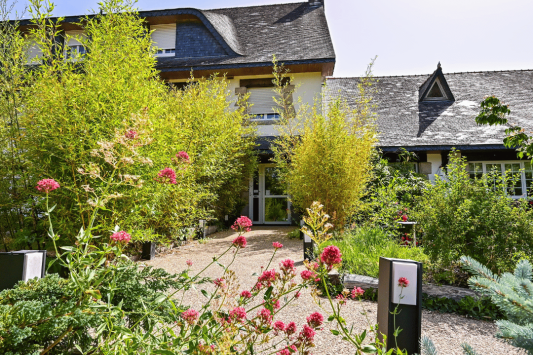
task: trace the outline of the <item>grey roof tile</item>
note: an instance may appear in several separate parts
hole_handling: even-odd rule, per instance
[[[375,77],[378,91],[373,100],[377,105],[377,123],[379,134],[379,145],[383,147],[446,146],[465,146],[501,144],[505,134],[504,130],[514,124],[533,131],[533,70],[463,73],[443,74],[456,101],[419,101],[419,89],[431,75],[384,77]],[[474,120],[480,110],[480,103],[487,95],[494,95],[510,105],[511,114],[508,126],[478,126]],[[356,105],[353,99],[358,93],[357,85],[361,78],[328,78],[326,92],[326,104],[339,97],[346,100],[350,106]]]

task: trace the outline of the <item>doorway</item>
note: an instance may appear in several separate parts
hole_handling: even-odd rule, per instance
[[[250,182],[250,199],[249,203],[250,209],[250,215],[254,224],[266,224],[289,225],[291,224],[290,202],[287,195],[284,195],[283,186],[280,182],[277,170],[273,164],[260,165]]]

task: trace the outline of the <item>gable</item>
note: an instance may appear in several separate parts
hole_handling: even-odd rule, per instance
[[[439,63],[437,69],[419,88],[419,102],[426,101],[436,101],[443,100],[456,101],[452,93],[444,76],[440,62]]]

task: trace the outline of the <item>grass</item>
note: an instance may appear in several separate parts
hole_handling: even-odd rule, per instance
[[[391,258],[408,259],[423,262],[428,262],[429,260],[422,247],[417,248],[413,248],[400,245],[399,241],[394,240],[387,236],[381,229],[377,228],[362,227],[358,229],[344,233],[343,235],[327,242],[323,246],[335,245],[341,250],[343,259],[342,270],[347,273],[369,276],[377,278],[379,273],[379,260],[380,256]]]

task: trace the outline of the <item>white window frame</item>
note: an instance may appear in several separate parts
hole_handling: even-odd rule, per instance
[[[175,46],[176,38],[176,23],[171,23],[169,24],[164,24],[154,25],[150,26],[150,30],[153,31],[151,34],[152,41],[157,50],[155,54],[156,57],[171,57],[175,56],[176,50]],[[157,33],[158,27],[163,27],[161,26],[165,26],[168,28],[173,29],[173,36],[174,42],[172,45],[160,46],[159,41],[155,41],[153,37],[154,33]]]
[[[521,160],[498,160],[496,161],[468,161],[467,164],[471,164],[482,163],[482,174],[486,175],[489,171],[487,169],[487,165],[498,164],[502,166],[502,175],[505,171],[504,164],[520,164],[520,178],[521,186],[523,194],[521,195],[510,195],[511,198],[516,199],[526,198],[531,197],[528,195],[527,186],[525,172],[525,163],[532,163],[528,160],[525,161]],[[468,170],[469,175],[471,170]],[[533,164],[532,169],[533,171]]]
[[[86,49],[78,39],[87,38],[85,31],[81,30],[75,30],[71,31],[66,31],[65,41],[69,41],[65,43],[64,50],[64,59],[71,61],[77,61],[83,58],[86,52]],[[85,48],[82,54],[80,48]]]
[[[432,101],[444,101],[448,100],[448,98],[445,91],[442,86],[440,82],[440,79],[437,77],[434,83],[429,90],[426,95],[425,100]],[[438,86],[440,90],[443,95],[443,97],[428,97],[429,94],[433,88],[434,85],[438,85]]]
[[[250,87],[247,92],[250,93],[249,101],[251,97],[251,91],[259,89],[267,89],[271,92],[272,108],[267,112],[263,112],[249,113],[253,118],[249,119],[251,121],[259,122],[267,120],[274,120],[279,121],[281,117],[279,113],[275,111],[274,107],[278,104],[273,100],[277,93],[275,92],[274,87]],[[254,110],[252,105],[251,110]],[[253,106],[253,101],[251,103]]]

